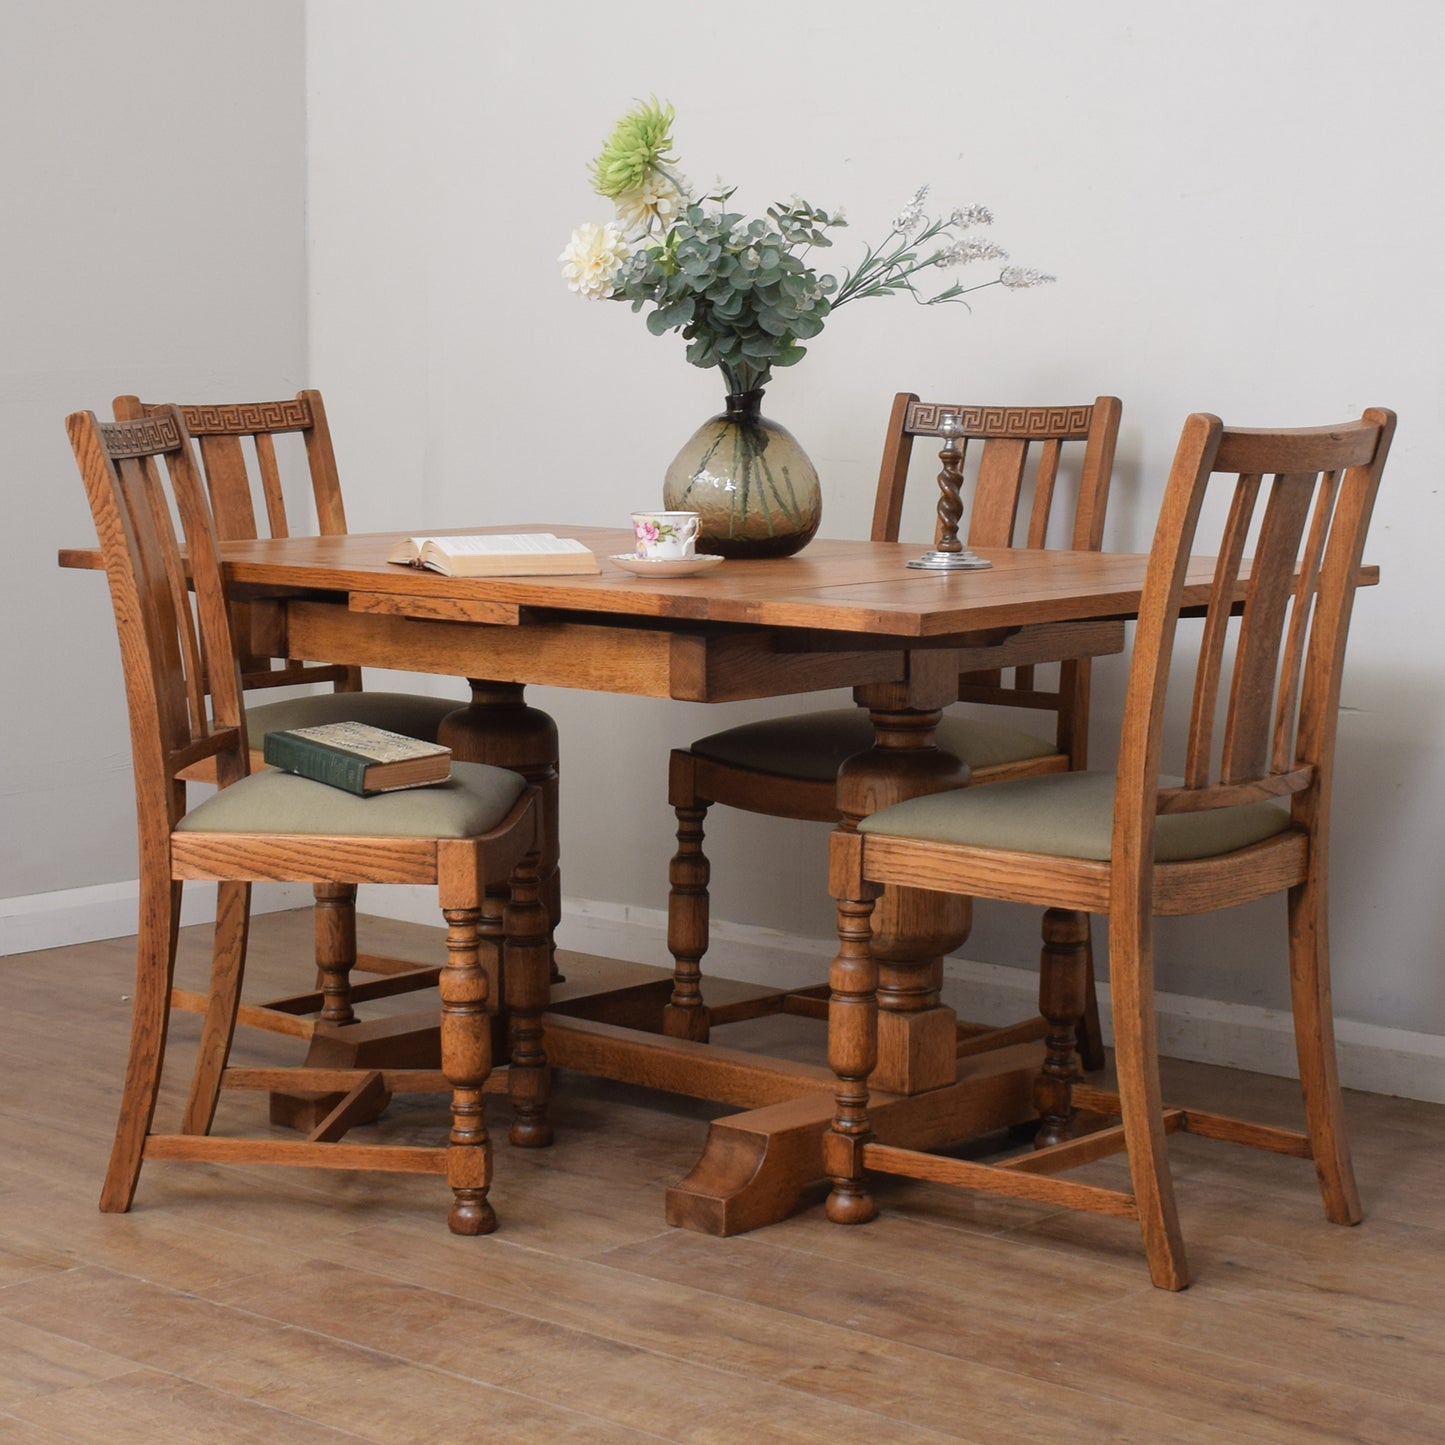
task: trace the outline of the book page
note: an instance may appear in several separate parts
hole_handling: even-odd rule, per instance
[[[572,539],[560,539],[549,533],[529,534],[485,534],[414,539],[422,545],[431,545],[446,556],[535,554],[586,551],[584,545]]]
[[[402,538],[388,555],[388,562],[425,568],[453,577],[475,577],[572,574],[601,571],[589,547],[573,538],[559,538],[550,532],[519,534],[478,534]]]
[[[429,743],[359,722],[343,721],[293,729],[292,733],[296,736],[359,755],[377,763],[395,762],[413,758],[448,753],[449,749],[441,745]]]

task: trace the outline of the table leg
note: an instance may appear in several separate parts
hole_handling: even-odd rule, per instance
[[[524,703],[524,685],[468,678],[472,694],[471,703],[446,717],[437,737],[458,759],[515,770],[540,789],[545,843],[539,873],[541,903],[554,933],[561,920],[561,891],[559,865],[559,820],[558,731],[551,716]],[[554,957],[550,970],[553,982],[560,981]]]
[[[578,955],[565,955],[570,981],[555,993],[545,1020],[547,1058],[558,1068],[670,1093],[732,1105],[744,1111],[714,1119],[695,1167],[665,1192],[667,1222],[714,1235],[731,1235],[779,1221],[794,1211],[805,1188],[823,1177],[823,1141],[833,1117],[835,1078],[830,1068],[722,1045],[669,1038],[657,1030],[672,984],[670,970]],[[909,1148],[926,1148],[1038,1117],[1033,1095],[1043,1053],[1037,1042],[1024,1042],[961,1058],[951,1085],[910,1096],[876,1091],[870,1096],[870,1120],[877,1139]],[[746,995],[766,996],[767,986],[718,981],[720,995],[740,1003]]]
[[[879,965],[878,1059],[869,1081],[876,1106],[885,1099],[905,1128],[921,1128],[935,1143],[1031,1116],[1031,1078],[1037,1067],[1037,1047],[1007,1050],[960,1065],[956,1014],[940,1002],[943,957],[963,945],[971,923],[970,899],[920,890],[888,888],[873,909],[872,953]],[[697,1166],[667,1194],[668,1222],[718,1234],[732,1234],[783,1218],[795,1205],[801,1188],[822,1173],[822,1136],[816,1124],[824,1103],[815,1095],[713,1123]],[[906,681],[855,688],[855,701],[868,708],[875,732],[875,746],[843,763],[837,784],[842,827],[854,827],[863,817],[908,798],[965,786],[970,778],[967,765],[935,744],[942,706],[956,697],[958,664],[947,651],[915,656]]]
[[[889,887],[874,910],[872,952],[879,965],[878,1062],[872,1076],[875,1088],[910,1095],[951,1084],[956,1076],[957,1016],[939,1000],[943,957],[963,945],[971,925],[971,900],[947,894]],[[875,746],[845,762],[837,780],[841,826],[852,829],[865,816],[908,798],[965,786],[969,777],[968,765],[937,747],[934,738],[942,709],[926,707],[929,693],[903,685],[860,688],[854,695],[868,708],[875,730]],[[956,691],[956,671],[950,685]]]
[[[514,769],[540,788],[545,842],[539,875],[539,900],[547,916],[549,936],[554,934],[561,915],[558,832],[558,733],[551,716],[524,703],[523,685],[470,679],[472,702],[445,717],[438,738],[461,760]],[[392,1015],[363,1024],[343,1015],[335,1004],[336,985],[321,984],[325,1003],[308,1051],[307,1065],[318,1067],[436,1067],[440,1039],[434,1010]],[[272,1122],[309,1131],[335,1102],[331,1096],[272,1094]],[[506,1059],[507,1035],[501,1012],[506,990],[493,958],[487,962],[489,1009],[493,1014],[493,1049],[499,1058]],[[498,927],[506,900],[506,888],[490,889],[483,900],[483,915]],[[551,982],[562,982],[549,938]],[[334,944],[317,954],[323,960],[336,950]],[[373,1108],[373,1116],[385,1109],[384,1097]]]

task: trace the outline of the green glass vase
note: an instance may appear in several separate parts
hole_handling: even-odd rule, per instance
[[[762,388],[726,396],[726,410],[705,422],[678,453],[666,472],[662,505],[669,510],[695,510],[701,515],[697,551],[737,558],[787,557],[801,550],[817,532],[821,518],[821,495],[817,473],[805,452],[787,429],[761,415]]]

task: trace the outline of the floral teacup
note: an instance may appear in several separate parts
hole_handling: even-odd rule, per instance
[[[693,557],[699,526],[699,514],[695,511],[651,511],[631,513],[637,545],[636,550],[639,557],[655,559],[677,559]]]

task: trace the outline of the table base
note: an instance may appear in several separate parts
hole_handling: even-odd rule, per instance
[[[788,1217],[809,1185],[823,1178],[822,1141],[833,1116],[835,1077],[824,1063],[666,1036],[660,1030],[673,983],[670,970],[559,950],[566,981],[557,985],[544,1023],[547,1058],[559,1069],[738,1107],[742,1111],[713,1120],[696,1166],[665,1194],[666,1223],[720,1237],[741,1233]],[[905,1147],[932,1147],[1036,1119],[1034,1089],[1044,1054],[1037,1040],[1015,1042],[1021,1030],[999,1031],[1001,1048],[982,1049],[980,1032],[965,1024],[955,1083],[914,1094],[874,1092],[870,1111],[878,1141]],[[312,1060],[336,1068],[434,1068],[438,1041],[435,1010],[415,1009],[345,1026],[317,1025],[310,1047]],[[826,987],[785,994],[770,986],[708,978],[715,1041],[727,1025],[783,1013],[818,1020],[814,1055],[822,1053]],[[324,1101],[306,1096],[272,1095],[274,1121],[308,1129]],[[498,1075],[488,1092],[504,1087]]]

